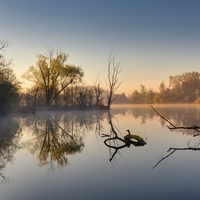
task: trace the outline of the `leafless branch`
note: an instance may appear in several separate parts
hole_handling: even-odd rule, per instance
[[[109,94],[107,95],[108,103],[108,107],[110,108],[111,103],[117,98],[116,96],[113,100],[113,95],[119,87],[121,84],[123,82],[118,80],[118,76],[122,69],[120,67],[120,63],[119,61],[116,65],[115,58],[116,57],[112,55],[112,51],[108,59],[108,80]]]
[[[175,148],[173,151],[172,151],[167,155],[159,160],[156,164],[157,165],[153,165],[155,166],[151,169],[153,169],[159,165],[157,164],[159,164],[168,157],[173,154],[176,150]],[[168,151],[169,153],[169,150]]]
[[[158,112],[153,106],[151,106],[154,111],[163,119],[171,125],[173,127],[171,127],[167,125],[166,125],[170,130],[179,129],[185,129],[190,130],[188,129],[197,130],[195,131],[200,132],[200,127],[195,125],[189,126],[176,126],[171,122],[164,117],[159,113]],[[194,134],[194,137],[200,135],[200,134],[196,134],[195,136]]]
[[[98,76],[95,81],[94,88],[95,102],[93,103],[95,103],[97,107],[101,104],[102,104],[103,100],[103,99],[102,95],[105,88],[102,88],[100,82],[98,80]]]
[[[164,157],[160,159],[152,169],[154,169],[156,167],[164,160],[174,153],[175,153],[175,151],[190,150],[195,151],[199,151],[200,150],[199,146],[199,142],[196,146],[197,147],[193,146],[195,147],[190,147],[189,144],[191,142],[188,142],[188,147],[179,148],[178,146],[178,148],[176,147],[177,148],[170,147],[167,152],[171,152]]]
[[[0,70],[5,70],[6,68],[4,67],[7,67],[11,65],[12,61],[13,60],[7,61],[6,61],[3,55],[4,54],[0,54],[0,67],[2,67],[4,68]],[[1,51],[10,46],[10,45],[9,41],[1,40],[0,41],[0,51]]]
[[[152,106],[151,106],[154,111],[163,119],[169,123],[173,128],[176,128],[175,125],[174,125],[168,120],[156,111],[156,109]]]
[[[72,136],[63,129],[50,115],[50,119],[55,123],[55,125],[59,128],[67,135],[72,139],[74,139],[73,136]]]
[[[7,41],[3,40],[0,40],[0,50],[2,50],[10,46],[10,44],[8,40]]]

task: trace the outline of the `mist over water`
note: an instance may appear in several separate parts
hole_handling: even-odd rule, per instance
[[[0,187],[1,199],[5,200],[46,199],[93,199],[192,199],[198,197],[198,171],[200,164],[200,151],[198,150],[199,136],[192,137],[199,132],[195,130],[184,130],[176,129],[172,131],[167,128],[168,123],[155,113],[150,105],[126,106],[119,105],[114,107],[109,111],[78,111],[64,112],[60,111],[48,112],[36,112],[35,114],[13,115],[1,118],[0,143],[0,175],[1,183]],[[176,126],[200,126],[200,106],[195,105],[178,105],[174,106],[170,105],[154,105],[154,108],[163,116]],[[124,141],[124,136],[128,135],[127,130],[130,130],[131,134],[139,136],[144,139],[147,145],[139,146],[133,144],[127,145]],[[171,154],[170,148],[180,148]],[[192,148],[196,148],[195,152]]]

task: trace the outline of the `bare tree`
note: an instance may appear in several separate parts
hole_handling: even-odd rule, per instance
[[[13,60],[7,61],[6,61],[3,55],[4,54],[0,54],[0,63],[1,71],[6,69],[4,69],[4,68],[10,65],[12,61]],[[10,42],[7,40],[0,40],[0,50],[1,52],[5,49],[10,46]]]
[[[113,53],[111,53],[108,59],[108,82],[109,92],[107,96],[107,105],[110,110],[111,103],[113,103],[116,99],[119,96],[115,96],[113,99],[113,95],[119,87],[121,84],[123,82],[118,80],[118,75],[121,71],[120,64],[120,62],[116,63],[115,58],[116,57],[111,54]]]
[[[167,152],[168,152],[168,154],[160,159],[153,167],[152,169],[154,169],[156,167],[163,161],[177,151],[182,151],[186,150],[184,151],[190,151],[188,150],[193,151],[200,151],[199,145],[200,145],[199,143],[195,145],[194,146],[194,147],[189,146],[190,141],[189,140],[187,146],[189,147],[170,147]]]
[[[102,95],[104,91],[104,90],[101,86],[100,82],[98,82],[98,76],[97,78],[94,85],[94,96],[95,102],[94,102],[96,107],[98,108],[99,106],[103,104],[103,101],[102,103],[103,99]]]
[[[10,44],[8,40],[7,41],[3,40],[0,40],[0,50],[2,50],[10,46]]]
[[[163,116],[152,106],[151,107],[155,112],[155,113],[168,123],[170,125],[166,125],[169,129],[170,130],[184,129],[189,130],[193,130],[197,132],[199,133],[194,134],[193,137],[199,136],[200,135],[199,131],[200,133],[200,126],[193,125],[191,126],[176,126],[170,121]],[[198,151],[200,150],[199,145],[200,147],[200,143],[199,143],[193,147],[189,146],[189,141],[188,143],[188,147],[184,148],[169,148],[167,152],[169,152],[166,156],[162,157],[156,164],[157,165],[154,165],[152,169],[153,169],[158,166],[161,162],[170,156],[174,153],[179,150],[189,150]]]
[[[91,108],[93,104],[94,100],[94,96],[93,92],[88,86],[84,85],[84,82],[81,87],[81,85],[75,87],[74,90],[74,95],[75,101],[79,108],[84,108],[89,107]]]

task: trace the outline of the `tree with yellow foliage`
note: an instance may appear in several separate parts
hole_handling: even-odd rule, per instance
[[[51,49],[47,51],[47,55],[44,55],[40,54],[36,57],[38,57],[38,62],[37,60],[36,66],[31,66],[26,73],[22,75],[22,78],[24,78],[32,82],[39,88],[43,91],[46,105],[50,106],[64,89],[71,84],[75,82],[81,81],[82,78],[84,74],[82,69],[79,67],[74,66],[65,64],[67,60],[68,55],[65,53],[61,52],[57,52],[54,58],[54,51],[55,50]]]

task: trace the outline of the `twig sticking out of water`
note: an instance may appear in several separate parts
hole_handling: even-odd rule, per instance
[[[157,167],[158,163],[159,164],[168,157],[173,154],[176,150],[175,148],[173,151],[172,151],[167,155],[159,160],[156,165],[151,169],[155,169],[153,168]],[[168,151],[169,153],[170,148]]]
[[[157,114],[158,115],[167,122],[171,125],[171,127],[167,125],[166,125],[170,130],[179,129],[185,129],[190,130],[188,129],[197,130],[195,131],[200,132],[200,127],[195,125],[189,126],[176,126],[171,122],[164,117],[159,113],[158,112],[153,106],[151,106],[152,108]],[[199,133],[194,135],[193,136],[193,137],[198,136],[200,135]]]
[[[174,153],[175,153],[175,151],[189,150],[196,151],[200,151],[200,148],[196,147],[188,147],[184,148],[169,148],[167,152],[171,152],[164,157],[160,159],[152,169],[153,169],[158,166],[161,162]]]

